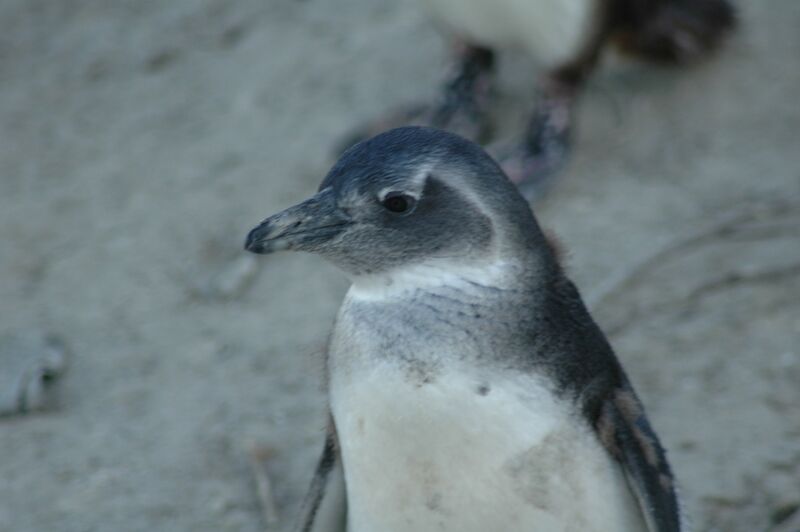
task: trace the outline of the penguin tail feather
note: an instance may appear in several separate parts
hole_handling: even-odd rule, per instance
[[[717,49],[725,37],[736,26],[736,12],[733,6],[726,0],[652,0],[644,2],[640,0],[630,0],[622,3],[639,4],[645,3],[646,8],[621,8],[622,22],[615,41],[622,52],[656,63],[668,65],[680,65],[692,62],[705,56]]]

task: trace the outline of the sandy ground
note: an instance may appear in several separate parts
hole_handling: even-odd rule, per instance
[[[445,45],[412,2],[361,0],[200,0],[196,1],[2,0],[0,12],[0,336],[39,330],[60,335],[73,355],[55,407],[36,415],[0,419],[0,531],[256,531],[264,528],[247,451],[254,445],[270,450],[269,471],[282,521],[272,529],[288,531],[316,460],[324,423],[320,355],[346,281],[335,269],[315,257],[279,255],[248,263],[240,249],[245,233],[256,221],[312,192],[332,161],[330,147],[348,128],[391,107],[432,95],[445,59]],[[800,4],[795,0],[741,0],[742,27],[720,58],[680,74],[644,68],[604,69],[583,101],[576,155],[551,196],[535,208],[540,219],[570,249],[569,268],[619,352],[670,454],[697,531],[800,531],[800,447],[800,67]],[[509,57],[504,65],[496,122],[502,135],[513,135],[528,109],[534,70],[523,58]]]

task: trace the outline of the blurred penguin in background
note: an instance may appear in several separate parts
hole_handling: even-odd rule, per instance
[[[529,199],[537,196],[549,177],[562,167],[569,153],[577,98],[609,44],[625,55],[662,65],[681,66],[701,58],[715,49],[735,24],[735,10],[726,0],[420,0],[441,30],[455,41],[454,63],[435,103],[391,113],[352,137],[351,141],[361,140],[386,129],[405,124],[421,124],[449,130],[475,141],[485,141],[488,133],[488,102],[492,87],[496,50],[516,48],[523,50],[543,66],[543,74],[537,83],[535,106],[521,141],[501,149],[496,154],[506,172]]]

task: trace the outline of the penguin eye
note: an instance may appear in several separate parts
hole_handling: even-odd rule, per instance
[[[391,212],[401,214],[410,212],[414,207],[416,203],[416,199],[410,195],[399,192],[389,192],[382,201],[382,205]]]

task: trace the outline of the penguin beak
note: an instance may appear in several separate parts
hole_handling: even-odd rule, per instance
[[[352,223],[351,219],[338,207],[335,195],[329,186],[307,200],[267,218],[248,233],[244,246],[247,251],[259,254],[265,254],[285,250],[306,250],[311,251],[330,240],[342,232],[344,228]]]

